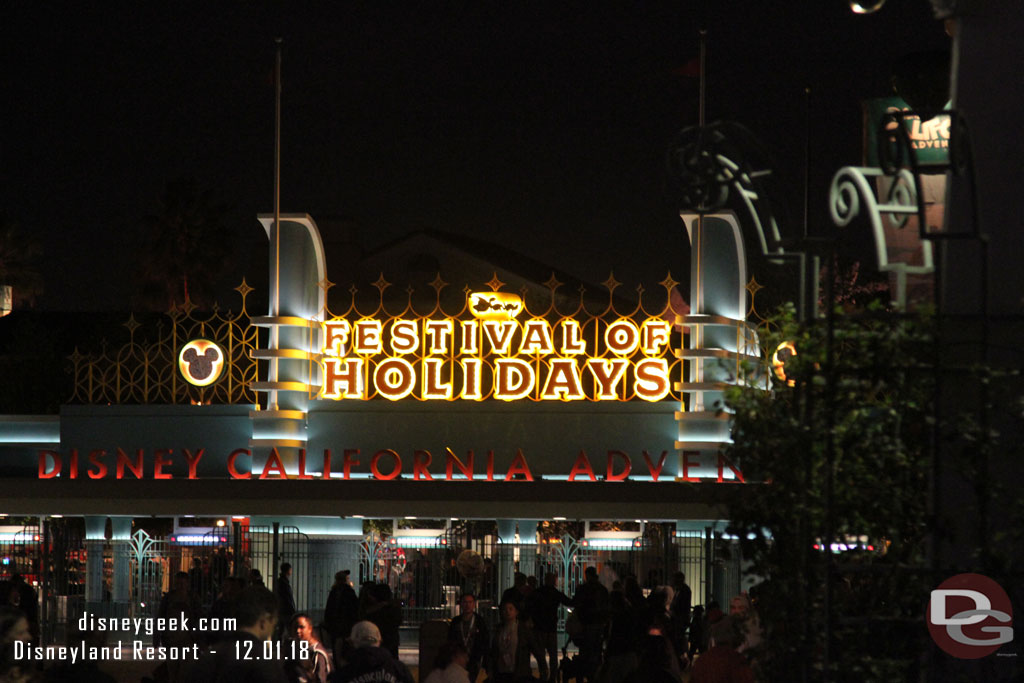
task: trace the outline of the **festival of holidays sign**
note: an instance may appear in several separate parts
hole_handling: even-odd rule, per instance
[[[669,375],[675,356],[670,344],[672,325],[660,318],[617,317],[607,320],[593,315],[585,319],[525,317],[522,298],[505,292],[475,292],[468,295],[467,308],[470,314],[463,318],[406,316],[332,320],[324,323],[323,382],[318,398],[331,399],[447,400],[618,401],[660,401],[668,397],[671,386]]]

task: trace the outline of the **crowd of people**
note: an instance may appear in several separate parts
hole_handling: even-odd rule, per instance
[[[534,661],[541,683],[714,683],[754,681],[750,660],[756,653],[761,636],[755,610],[745,593],[734,598],[726,615],[717,603],[691,608],[692,594],[682,573],[675,574],[670,584],[643,591],[634,575],[614,582],[609,591],[591,566],[571,596],[558,589],[556,574],[546,573],[541,582],[516,572],[513,585],[502,593],[496,623],[490,624],[471,591],[459,596],[459,614],[451,620],[432,670],[419,672],[423,683],[478,683],[482,674],[489,683],[520,683],[534,680]],[[150,679],[158,683],[413,683],[414,678],[399,658],[399,631],[403,610],[386,583],[366,582],[357,595],[348,570],[337,572],[320,624],[305,612],[297,611],[291,588],[291,566],[282,564],[274,592],[265,587],[257,571],[246,578],[226,576],[207,615],[236,621],[234,630],[218,632],[167,632],[157,634],[156,643],[175,648],[195,643],[203,654],[197,659],[161,662]],[[35,641],[31,618],[16,605],[28,595],[21,586],[7,587],[8,604],[0,605],[0,681],[112,681],[91,662],[39,670],[11,657],[14,640]],[[189,572],[179,572],[159,606],[159,617],[200,617],[199,604]],[[564,628],[577,653],[570,657],[567,644],[558,657],[560,608],[569,608]],[[87,640],[99,634],[75,633],[74,638]]]
[[[452,620],[448,639],[466,649],[468,680],[474,682],[482,668],[493,683],[512,683],[532,678],[531,655],[536,661],[541,681],[552,683],[648,683],[653,680],[665,683],[718,683],[754,681],[750,662],[760,641],[760,628],[753,606],[745,593],[733,599],[727,616],[716,602],[691,609],[693,595],[682,573],[675,574],[670,585],[656,587],[645,593],[634,575],[613,582],[609,591],[591,566],[571,597],[557,589],[557,575],[547,573],[541,587],[534,578],[516,573],[513,585],[502,594],[499,623],[489,638],[486,621],[475,609],[474,595],[464,594],[460,602],[460,615]],[[558,609],[563,605],[572,609],[565,622],[565,630],[578,652],[572,658],[565,647],[558,659]]]

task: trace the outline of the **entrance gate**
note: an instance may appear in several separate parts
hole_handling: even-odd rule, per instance
[[[164,590],[165,577],[168,577],[171,560],[167,540],[151,537],[146,531],[139,529],[132,536],[130,546],[130,573],[131,617],[157,617],[160,603]]]
[[[190,541],[190,546],[137,529],[128,541],[116,543],[72,538],[49,519],[45,529],[29,524],[0,534],[0,580],[7,580],[18,571],[40,595],[41,637],[46,644],[63,640],[68,626],[82,611],[87,553],[99,552],[109,575],[121,552],[128,579],[127,603],[106,604],[110,609],[123,605],[122,616],[157,617],[161,598],[171,588],[175,572],[193,570],[189,579],[207,612],[225,575],[247,576],[252,569],[259,570],[269,589],[282,562],[293,565],[292,589],[297,609],[320,623],[336,570],[349,568],[357,588],[364,582],[386,583],[403,610],[402,625],[408,639],[425,620],[449,618],[457,613],[457,598],[465,589],[476,593],[481,613],[496,610],[502,591],[512,585],[514,571],[536,577],[540,586],[549,572],[557,574],[556,586],[571,597],[589,565],[595,567],[606,585],[633,574],[645,591],[669,583],[674,571],[684,571],[696,606],[716,599],[723,605],[740,590],[742,566],[737,543],[709,530],[682,531],[665,523],[630,541],[580,538],[572,534],[514,543],[500,543],[491,523],[473,522],[472,534],[462,527],[438,538],[424,539],[418,548],[374,532],[362,538],[337,539],[311,538],[294,527],[236,525]],[[469,550],[473,571],[467,574],[459,556]]]

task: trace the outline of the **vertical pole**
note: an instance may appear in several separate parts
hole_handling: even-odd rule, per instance
[[[708,31],[702,28],[699,32],[699,110],[698,125],[703,128],[706,122],[706,71],[707,39]]]
[[[275,317],[280,315],[280,172],[281,140],[281,84],[282,38],[278,37],[275,41],[276,47],[274,76],[275,94],[275,128],[274,151],[274,220],[272,230],[272,239],[274,254],[273,295],[271,315]],[[275,349],[279,347],[279,326],[273,324],[270,328],[270,348]],[[277,382],[279,362],[277,358],[271,358],[269,380],[273,382]],[[268,400],[268,409],[274,410],[278,409],[277,391],[271,391]]]
[[[835,364],[835,291],[834,286],[836,255],[833,243],[828,255],[829,261],[826,271],[826,356],[825,370],[826,376],[826,442],[824,484],[825,508],[825,537],[823,541],[825,561],[824,607],[825,627],[823,653],[823,680],[827,683],[833,679],[831,668],[833,654],[832,649],[833,623],[833,586],[834,560],[831,548],[835,534],[834,488],[834,474],[835,452],[834,429],[836,416],[834,398],[836,394],[837,379]]]
[[[697,251],[696,260],[691,255],[691,261],[697,264],[698,272],[695,277],[691,277],[691,283],[695,283],[699,291],[691,292],[692,314],[704,314],[703,293],[703,278],[699,271],[703,264],[700,251],[703,247],[703,210],[698,210],[697,222],[691,240],[691,248]],[[699,83],[698,122],[701,141],[697,146],[698,153],[701,152],[704,129],[706,122],[706,80],[707,43],[708,31],[702,28],[699,32]],[[698,325],[691,329],[691,348],[702,348],[704,344],[704,325]],[[703,382],[703,359],[697,358],[692,362],[691,381]],[[704,393],[695,394],[689,409],[700,411],[705,410],[703,403]]]
[[[810,152],[811,148],[810,143],[810,108],[811,90],[808,85],[804,90],[805,96],[805,122],[804,141],[803,206],[803,238],[806,239],[808,235],[809,225],[809,204]]]
[[[797,526],[798,551],[804,575],[797,598],[797,613],[802,627],[802,643],[805,647],[812,642],[812,619],[809,595],[810,583],[807,579],[814,571],[817,557],[809,552],[813,545],[813,534],[806,517],[802,516]],[[798,377],[795,386],[796,397],[801,424],[807,427],[813,424],[815,402],[814,383],[805,381],[804,377]],[[801,492],[802,504],[810,507],[811,503],[810,497],[814,479],[813,455],[810,449],[805,449],[803,456],[803,488]],[[802,658],[799,679],[802,683],[808,682],[812,664],[809,658]],[[817,266],[817,258],[811,261]]]
[[[232,537],[233,559],[232,576],[240,576],[239,570],[243,565],[241,554],[241,524],[237,521],[232,521]]]
[[[278,37],[275,41],[276,46],[274,80],[275,88],[275,125],[274,158],[274,239],[275,258],[273,315],[280,315],[280,298],[279,294],[280,278],[280,169],[281,145],[281,86],[282,38]]]
[[[663,542],[663,556],[665,560],[666,577],[669,575],[669,564],[672,560],[673,555],[672,550],[672,546],[675,541],[674,537],[674,531],[670,531],[670,523],[661,523]],[[676,557],[674,570],[680,570],[679,565],[683,559],[677,552]]]
[[[272,588],[276,596],[279,586],[278,571],[279,563],[281,558],[280,553],[280,522],[274,522],[272,536],[272,560],[271,564],[272,580]]]
[[[799,288],[798,321],[802,323],[815,317],[815,311],[817,304],[816,297],[812,298],[810,293],[816,290],[808,284],[809,278],[817,279],[818,275],[817,269],[812,267],[817,263],[807,254],[801,262]],[[810,171],[811,141],[810,126],[811,90],[808,85],[805,89],[805,121],[803,196],[803,217],[802,236],[805,244],[809,233],[809,193]]]
[[[49,579],[50,571],[50,555],[49,551],[50,539],[50,520],[41,516],[42,540],[40,563],[40,575],[42,602],[42,608],[39,617],[40,639],[43,644],[51,642],[52,626],[50,618],[50,610],[52,585]]]
[[[706,527],[705,532],[705,546],[704,550],[705,570],[706,581],[705,588],[704,604],[707,605],[714,597],[714,572],[713,543],[713,527]]]

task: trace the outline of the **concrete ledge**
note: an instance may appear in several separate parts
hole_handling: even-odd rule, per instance
[[[560,481],[504,482],[389,481],[257,480],[17,480],[0,480],[0,495],[7,514],[28,514],[167,516],[185,513],[200,515],[275,515],[286,514],[385,517],[403,516],[481,518],[520,516],[528,513],[531,518],[647,519],[651,520],[722,519],[730,500],[755,484],[652,482],[574,482]]]

